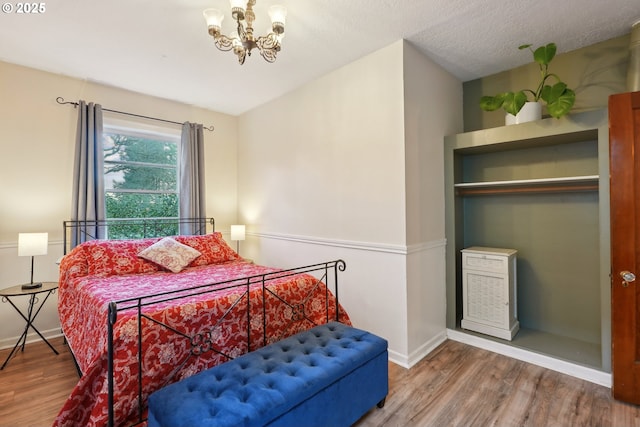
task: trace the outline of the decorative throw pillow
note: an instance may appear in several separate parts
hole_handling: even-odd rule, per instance
[[[142,258],[138,257],[138,253],[159,240],[158,238],[152,238],[148,239],[116,240],[94,240],[82,243],[81,245],[86,255],[88,267],[88,274],[91,276],[99,276],[104,277],[113,275],[136,274],[142,274],[155,272],[159,270],[157,265]]]
[[[189,246],[183,244],[169,237],[165,237],[156,243],[141,251],[138,255],[143,258],[153,262],[175,273],[182,271],[186,267],[195,259],[201,255],[199,251]]]
[[[240,259],[241,257],[223,240],[221,232],[215,232],[204,235],[189,236],[185,235],[177,236],[174,238],[179,242],[189,246],[199,251],[202,255],[193,261],[189,266],[198,266],[221,263]]]

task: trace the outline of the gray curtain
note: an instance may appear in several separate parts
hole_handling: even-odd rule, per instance
[[[103,127],[102,110],[100,105],[92,103],[87,104],[81,100],[78,104],[78,115],[73,178],[72,209],[71,220],[87,221],[104,220],[106,215],[104,191],[103,168],[104,161],[103,154]],[[96,223],[91,223],[90,227],[83,225],[72,231],[71,241],[72,247],[82,242],[94,238],[104,238],[104,232],[103,227],[98,227]]]
[[[203,125],[185,122],[182,127],[180,162],[181,167],[180,172],[180,218],[200,219],[198,223],[189,223],[181,224],[180,229],[180,234],[194,234],[199,230],[205,230],[206,224],[205,219],[206,215],[204,167],[204,144]]]

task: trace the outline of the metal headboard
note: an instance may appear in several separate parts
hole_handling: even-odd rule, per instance
[[[167,236],[184,234],[189,235],[201,235],[215,231],[215,223],[214,218],[137,218],[131,219],[83,220],[75,220],[63,221],[63,235],[64,255],[81,242],[98,239],[132,239]]]

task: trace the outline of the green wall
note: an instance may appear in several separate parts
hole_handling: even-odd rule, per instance
[[[462,294],[460,250],[473,245],[517,249],[517,307],[521,330],[510,344],[606,371],[610,372],[610,279],[608,188],[608,131],[606,110],[600,109],[559,119],[549,119],[512,126],[502,126],[445,137],[445,199],[447,246],[447,299],[456,303],[447,305],[447,328],[458,328],[462,317]],[[539,187],[534,184],[510,184],[519,191],[502,192],[504,181],[570,177],[585,177],[591,188],[575,187],[568,191]],[[461,192],[470,186],[454,188],[454,184],[489,183],[483,193]]]
[[[601,342],[600,323],[599,195],[597,191],[584,192],[489,195],[464,198],[463,247],[484,246],[517,249],[518,287],[518,317],[522,327],[597,344]],[[577,143],[466,156],[463,161],[464,182],[490,181],[598,174],[598,143],[594,140]]]
[[[556,55],[548,70],[560,76],[565,83],[576,92],[576,102],[572,111],[574,113],[607,107],[610,94],[626,92],[626,81],[630,35],[623,36],[573,51]],[[502,92],[533,88],[538,82],[539,70],[537,64],[533,63],[532,56],[528,49],[518,53],[531,62],[526,65],[479,79],[463,83],[464,121],[465,132],[495,127],[504,125],[504,111],[484,112],[478,106],[479,98],[484,95],[494,95]],[[560,52],[562,49],[562,41],[555,41]],[[515,43],[514,51],[520,43]],[[546,113],[543,108],[543,118]]]

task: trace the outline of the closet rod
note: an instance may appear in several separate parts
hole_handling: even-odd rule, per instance
[[[154,117],[141,115],[133,113],[126,112],[104,108],[102,108],[103,111],[132,116],[147,119],[169,123],[178,125],[182,125],[183,123]],[[77,102],[65,101],[63,97],[57,97],[56,102],[61,105],[68,104],[74,105],[75,108],[80,104]],[[203,129],[210,131],[214,131],[214,126],[212,125],[208,127],[203,126]]]

